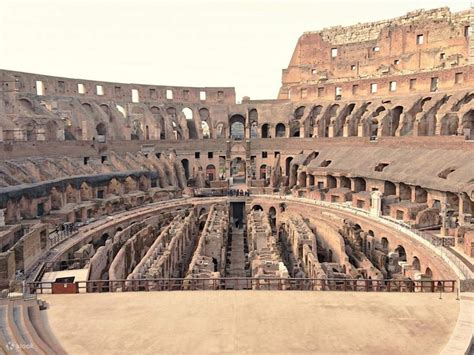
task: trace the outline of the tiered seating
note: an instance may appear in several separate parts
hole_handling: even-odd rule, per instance
[[[59,344],[51,332],[47,323],[40,312],[40,302],[34,297],[30,298],[21,296],[9,298],[0,299],[0,348],[4,353],[13,354],[21,353],[30,354],[65,354],[65,352]]]

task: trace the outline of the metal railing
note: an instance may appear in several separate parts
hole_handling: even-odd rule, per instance
[[[253,290],[308,291],[342,291],[367,292],[456,292],[456,280],[383,280],[361,279],[326,279],[304,278],[166,278],[160,279],[118,280],[106,280],[82,281],[71,283],[37,282],[31,282],[27,284],[30,293],[38,294],[51,293],[85,293],[118,292],[159,291],[187,291],[210,290]]]

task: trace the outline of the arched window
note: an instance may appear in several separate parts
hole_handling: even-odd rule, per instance
[[[279,138],[280,137],[285,137],[286,133],[286,128],[284,124],[282,123],[280,123],[276,125],[275,132],[275,136]]]
[[[211,164],[206,167],[206,179],[209,181],[214,181],[216,178],[216,169],[214,165]]]
[[[231,117],[230,122],[230,138],[237,140],[243,140],[245,136],[245,121],[243,116],[239,115],[235,115]]]
[[[193,112],[190,108],[186,107],[182,109],[183,114],[184,114],[186,119],[188,120],[192,120],[193,118]]]
[[[216,127],[216,134],[217,138],[222,138],[226,137],[226,135],[224,123],[218,123]]]
[[[211,138],[210,129],[208,123],[204,121],[202,121],[201,124],[203,136],[204,139],[208,139]]]

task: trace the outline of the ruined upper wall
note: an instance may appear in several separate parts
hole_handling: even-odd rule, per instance
[[[235,88],[231,87],[188,87],[157,85],[149,85],[125,83],[116,83],[93,80],[87,80],[59,77],[5,70],[0,70],[0,79],[4,92],[15,92],[19,94],[41,94],[45,96],[63,96],[81,98],[91,98],[124,102],[157,102],[170,103],[174,102],[191,103],[223,103],[232,104],[236,103]],[[136,90],[138,96],[134,96],[131,90]]]
[[[460,86],[473,86],[472,77],[464,76],[463,70],[457,76],[457,68],[464,68],[470,65],[470,50],[471,32],[473,17],[470,11],[451,13],[447,7],[428,11],[420,10],[395,19],[344,27],[338,26],[315,32],[305,32],[299,39],[287,69],[283,70],[279,99],[302,99],[307,95],[306,91],[319,91],[318,97],[332,97],[352,95],[369,96],[374,93],[363,84],[357,93],[359,81],[370,80],[380,88],[391,84],[377,81],[386,78],[395,81],[397,76],[409,76],[415,80],[420,76],[437,77],[436,73],[449,71],[452,77],[443,84],[443,89],[453,90]],[[405,93],[411,91],[427,92],[440,90],[436,85],[429,85],[401,88],[394,84],[390,91]],[[341,84],[347,83],[351,87],[355,86],[354,91],[341,88]],[[332,85],[329,91],[325,89],[328,85]]]
[[[417,27],[420,23],[430,21],[442,21],[449,19],[455,23],[465,21],[469,15],[468,11],[456,13],[451,13],[447,7],[429,10],[417,10],[407,13],[406,15],[395,18],[373,22],[365,23],[361,23],[345,27],[341,26],[334,26],[318,31],[310,31],[304,33],[320,33],[324,40],[335,45],[342,45],[350,43],[377,40],[381,31],[386,27],[404,26],[408,25]]]

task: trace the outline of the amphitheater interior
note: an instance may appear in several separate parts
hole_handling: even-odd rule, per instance
[[[245,97],[237,104],[234,87],[184,87],[117,83],[48,76],[0,69],[0,285],[0,349],[7,353],[92,353],[100,349],[106,352],[275,353],[423,353],[468,354],[472,341],[474,297],[474,93],[474,17],[470,10],[454,13],[442,8],[416,11],[399,18],[347,27],[336,27],[305,33],[299,38],[287,69],[282,70],[282,84],[277,99],[255,100]]]

